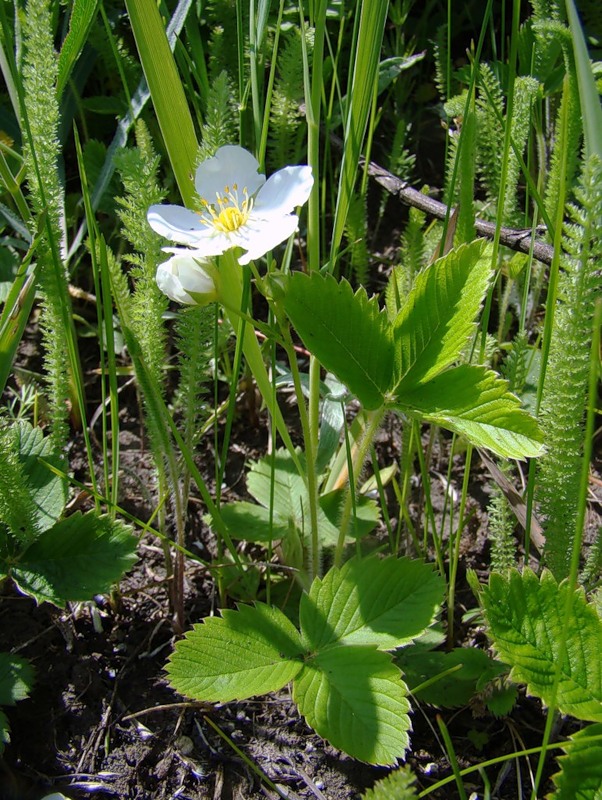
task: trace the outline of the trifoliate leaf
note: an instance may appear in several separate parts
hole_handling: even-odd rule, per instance
[[[308,724],[321,736],[353,757],[372,764],[392,764],[403,756],[409,744],[408,732],[411,726],[408,714],[410,706],[406,697],[407,691],[399,670],[392,662],[390,654],[381,652],[371,647],[346,645],[333,647],[318,653],[306,663],[294,682],[293,697]]]
[[[600,660],[602,649],[602,622],[593,607],[587,603],[582,589],[575,591],[569,616],[565,613],[568,595],[571,590],[567,583],[558,584],[549,571],[544,571],[539,579],[530,569],[525,569],[522,575],[515,571],[506,575],[492,574],[488,586],[483,589],[484,608],[494,644],[501,658],[512,667],[510,675],[513,681],[526,684],[529,693],[542,699],[548,705],[555,699],[555,707],[562,712],[583,720],[602,721],[602,666]],[[554,699],[553,692],[558,667],[560,671],[557,693]]]
[[[245,698],[279,690],[296,676],[303,666],[302,656],[303,648],[298,631],[285,615],[277,609],[258,602],[254,607],[242,605],[236,611],[224,609],[221,617],[209,617],[186,634],[185,638],[177,644],[166,668],[171,685],[180,693],[198,700],[221,702]]]
[[[409,643],[433,623],[444,593],[444,583],[432,567],[419,560],[401,559],[353,558],[341,568],[331,568],[322,579],[315,578],[308,595],[302,597],[300,608],[300,622],[303,638],[309,650],[320,650],[331,644],[360,645],[372,645],[382,650],[389,650]]]

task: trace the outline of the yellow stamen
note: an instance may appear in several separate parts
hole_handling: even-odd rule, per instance
[[[233,184],[232,189],[225,185],[223,194],[217,194],[215,203],[211,204],[205,200],[200,201],[205,212],[200,216],[200,220],[207,225],[211,226],[221,233],[231,233],[237,230],[246,223],[253,205],[253,200],[249,199],[247,189],[243,189],[242,196],[239,196],[237,184]]]

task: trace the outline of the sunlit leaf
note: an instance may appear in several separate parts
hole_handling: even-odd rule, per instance
[[[485,240],[479,240],[456,248],[424,269],[418,276],[394,323],[394,337],[396,352],[396,381],[400,392],[428,381],[456,361],[475,327],[475,321],[491,279],[490,260],[484,256]]]
[[[221,617],[209,617],[190,631],[177,645],[166,668],[171,685],[180,693],[198,700],[224,702],[278,690],[291,681],[304,665],[300,657],[303,651],[299,633],[285,615],[277,609],[258,602],[254,607],[241,605],[237,611],[224,609]]]
[[[376,558],[356,559],[349,560],[342,568],[331,568],[322,579],[315,578],[308,594],[302,597],[300,608],[300,623],[304,639],[309,650],[319,650],[331,644],[360,645],[371,645],[384,650],[391,649],[407,644],[420,635],[433,621],[443,597],[444,583],[431,566],[419,560],[389,558],[381,560]]]
[[[540,455],[542,451],[542,434],[535,419],[522,409],[518,398],[509,392],[507,383],[497,377],[495,373],[482,367],[462,365],[443,372],[427,382],[408,390],[400,389],[395,406],[408,415],[443,426],[464,436],[474,445],[487,448],[504,457],[521,459]]]

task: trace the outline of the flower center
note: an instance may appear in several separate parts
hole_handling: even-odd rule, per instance
[[[200,216],[201,221],[222,233],[231,233],[237,230],[246,223],[253,205],[253,200],[248,197],[246,186],[239,196],[238,186],[234,183],[232,187],[225,186],[222,194],[217,194],[215,203],[210,204],[206,200],[202,201],[204,213]]]

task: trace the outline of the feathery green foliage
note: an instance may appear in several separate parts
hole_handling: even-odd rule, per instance
[[[414,800],[417,796],[414,786],[416,780],[409,767],[405,766],[393,771],[386,777],[376,782],[373,788],[366,791],[362,796],[362,800],[390,800],[394,797],[397,800]]]
[[[58,74],[58,63],[53,46],[51,11],[47,0],[29,0],[23,19],[23,116],[22,125],[25,163],[32,206],[37,215],[46,214],[46,234],[38,246],[37,257],[40,264],[38,279],[44,297],[41,324],[43,336],[53,435],[57,444],[62,447],[66,442],[68,431],[67,427],[69,388],[69,356],[61,333],[69,322],[69,302],[67,275],[60,253],[63,239],[61,224],[63,213],[63,191],[59,179],[58,166],[60,151],[58,138],[59,110],[55,90]]]
[[[585,163],[579,189],[575,192],[580,205],[569,205],[569,211],[572,221],[565,226],[564,247],[566,253],[561,256],[563,271],[559,288],[559,298],[541,405],[541,415],[547,451],[540,463],[538,500],[545,522],[546,542],[545,557],[548,565],[558,579],[568,575],[576,524],[580,468],[583,451],[584,410],[589,371],[590,347],[594,301],[599,289],[599,264],[602,257],[602,165],[595,155]]]
[[[302,125],[303,117],[300,108],[303,98],[303,65],[301,35],[297,29],[288,35],[279,53],[278,74],[274,87],[270,112],[269,149],[269,164],[278,169],[284,164],[297,164],[300,159],[303,146],[304,130]],[[311,52],[311,38],[306,36],[308,52]]]
[[[573,185],[578,165],[580,145],[583,129],[579,99],[579,94],[570,34],[566,26],[559,23],[538,26],[536,30],[544,37],[545,41],[557,43],[563,50],[565,69],[565,79],[561,98],[556,115],[552,149],[549,158],[550,162],[545,189],[544,202],[545,208],[551,218],[555,217],[559,197],[567,196],[565,189]],[[564,176],[565,186],[561,185]]]
[[[531,126],[531,111],[540,90],[540,84],[535,78],[528,76],[521,76],[516,79],[514,86],[514,101],[511,125],[511,134],[513,146],[508,158],[505,192],[503,200],[503,219],[506,224],[519,228],[524,226],[524,214],[519,209],[518,184],[521,172],[521,168],[518,156],[523,155]]]
[[[159,237],[154,233],[148,224],[146,217],[149,206],[163,201],[164,195],[157,182],[159,159],[155,153],[146,127],[140,122],[137,128],[137,147],[126,150],[119,154],[117,163],[126,194],[117,200],[119,208],[118,214],[122,222],[124,236],[137,251],[126,258],[133,265],[130,273],[135,284],[131,297],[131,320],[147,364],[159,386],[163,384],[163,370],[166,334],[162,316],[168,306],[168,299],[156,286],[155,275],[157,265],[166,258],[161,252]]]
[[[233,99],[234,95],[232,81],[224,69],[217,76],[210,86],[206,100],[205,119],[201,132],[201,141],[198,158],[199,162],[213,156],[220,146],[233,142],[237,139],[237,133],[235,127],[235,105]]]
[[[500,145],[504,138],[503,120],[504,116],[504,99],[499,81],[493,70],[489,64],[481,64],[479,73],[481,88],[477,100],[477,133],[479,144],[477,155],[480,179],[486,189],[487,199],[489,203],[493,204],[494,210],[497,205],[501,181],[502,153]]]
[[[493,494],[487,508],[488,520],[488,535],[491,545],[491,566],[494,571],[501,572],[516,566],[517,554],[513,534],[516,520],[505,496],[499,487],[495,486],[493,490]],[[508,461],[504,461],[501,468],[504,473],[509,473]]]
[[[357,192],[351,199],[345,226],[345,236],[348,242],[350,251],[349,262],[351,272],[357,285],[364,285],[368,282],[369,274],[369,253],[366,239],[367,235],[367,209],[366,198]]]

